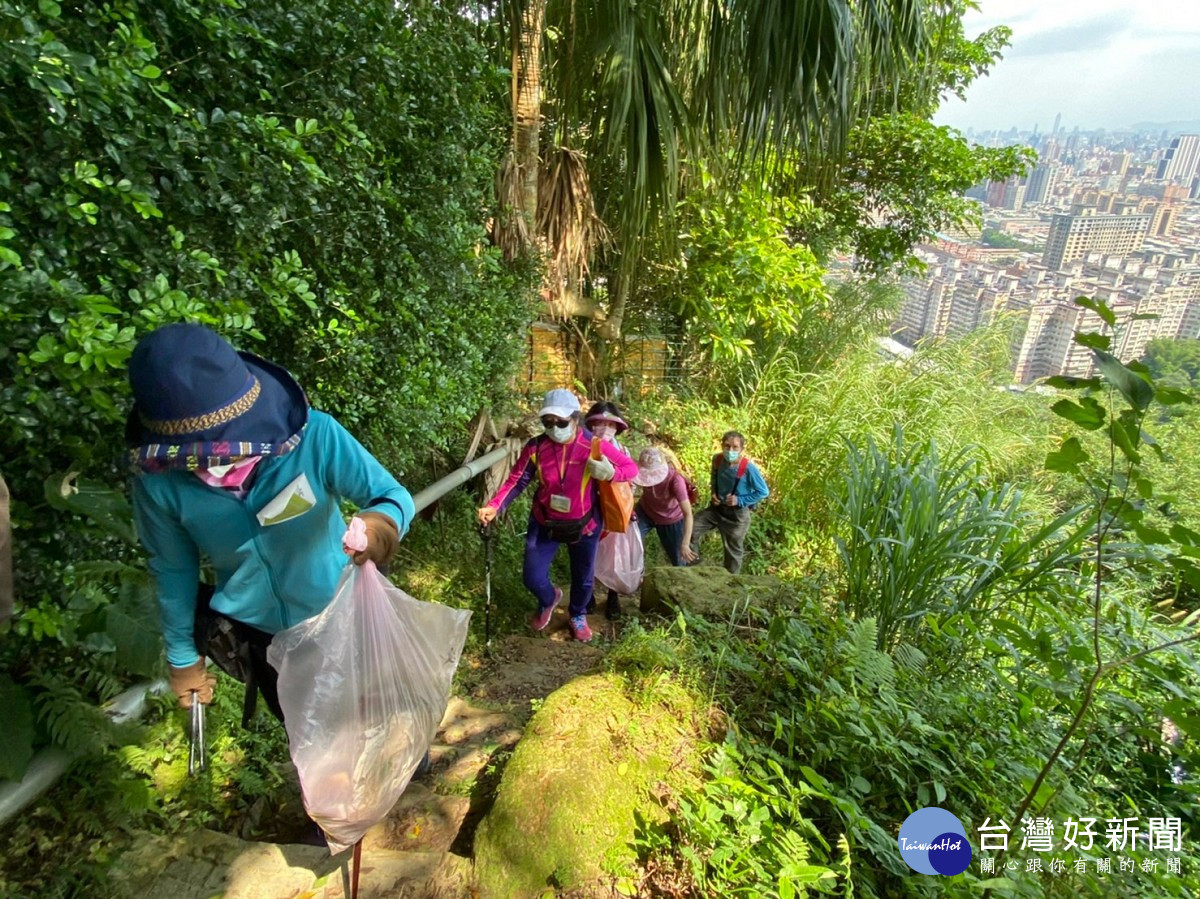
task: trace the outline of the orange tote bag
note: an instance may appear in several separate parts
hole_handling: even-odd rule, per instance
[[[598,481],[599,498],[604,530],[612,532],[623,533],[628,529],[631,520],[634,504],[633,488],[631,482]],[[591,446],[591,459],[598,460],[603,457],[600,438],[594,437]]]

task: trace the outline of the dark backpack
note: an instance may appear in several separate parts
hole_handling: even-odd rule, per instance
[[[692,479],[680,473],[680,477],[682,477],[686,490],[687,497],[690,504],[694,507],[698,502],[700,497],[698,487]]]

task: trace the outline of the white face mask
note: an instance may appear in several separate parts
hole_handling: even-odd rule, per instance
[[[604,423],[597,423],[593,428],[593,433],[600,438],[611,442],[615,439],[616,433],[616,429],[615,425]]]
[[[564,444],[570,441],[574,433],[574,422],[564,427],[545,427],[544,432],[554,442],[560,444]]]

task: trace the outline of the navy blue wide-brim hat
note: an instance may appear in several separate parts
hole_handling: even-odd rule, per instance
[[[308,403],[302,388],[285,369],[249,353],[237,351],[213,330],[199,324],[183,323],[164,326],[140,339],[129,360],[129,378],[135,402],[126,424],[126,441],[133,464],[146,471],[206,469],[252,455],[284,455],[297,446],[308,419]]]

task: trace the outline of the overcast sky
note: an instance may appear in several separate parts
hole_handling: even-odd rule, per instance
[[[1056,114],[1061,112],[1063,128],[1118,128],[1140,122],[1200,121],[1200,0],[979,0],[980,11],[968,14],[963,23],[970,38],[995,25],[1007,25],[1014,32],[1004,58],[970,88],[965,103],[954,98],[944,102],[936,121],[964,129],[1028,129],[1051,130]]]

